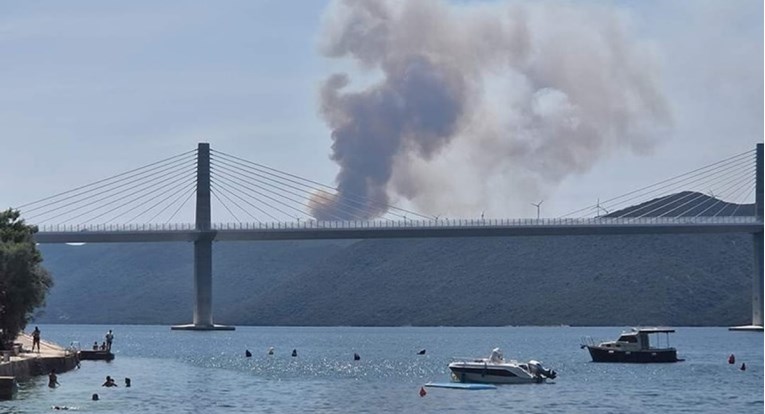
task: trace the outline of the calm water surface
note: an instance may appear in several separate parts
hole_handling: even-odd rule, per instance
[[[679,328],[670,340],[685,363],[640,365],[591,363],[587,351],[579,348],[582,336],[613,340],[625,327],[605,327],[399,328],[355,328],[239,327],[233,332],[183,332],[155,326],[40,325],[44,339],[66,345],[75,340],[86,346],[102,339],[109,328],[115,330],[114,362],[83,361],[80,369],[59,375],[60,388],[48,389],[46,376],[22,383],[16,400],[0,402],[0,413],[28,413],[55,412],[53,405],[74,407],[79,412],[118,413],[272,413],[310,412],[371,413],[517,412],[532,413],[763,413],[763,333],[731,332],[724,328]],[[421,385],[429,381],[449,381],[448,364],[452,357],[486,356],[496,345],[502,348],[506,358],[537,359],[560,374],[553,383],[501,386],[496,390],[480,391],[429,389],[425,398],[417,395]],[[121,387],[108,389],[99,387],[107,374],[116,378]],[[726,364],[730,353],[736,354],[736,366]],[[124,377],[132,378],[132,388],[124,388]],[[267,356],[267,348],[274,346],[276,355]],[[100,401],[90,401],[92,393],[99,393]],[[362,360],[353,362],[353,352],[360,354]],[[422,348],[428,351],[423,357],[415,354]],[[293,348],[298,350],[298,358],[289,356]],[[746,371],[738,370],[742,361],[748,366]],[[247,348],[253,353],[252,358],[244,358]]]

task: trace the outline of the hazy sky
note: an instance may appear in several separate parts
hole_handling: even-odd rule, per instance
[[[338,52],[341,25],[352,26],[340,5],[324,1],[231,0],[223,2],[199,1],[52,1],[0,0],[0,208],[16,206],[195,148],[198,141],[208,141],[215,149],[332,185],[340,169],[332,159],[330,114],[321,111],[321,87],[334,73],[345,73],[357,91],[379,82],[378,62],[358,64],[368,45],[353,54]],[[524,191],[522,163],[495,176],[464,158],[448,158],[463,145],[470,145],[471,129],[463,129],[439,151],[403,167],[406,158],[396,157],[391,185],[391,201],[416,208],[439,206],[423,213],[471,216],[472,207],[494,217],[532,217],[537,209],[529,204],[545,198],[542,216],[559,215],[593,203],[753,148],[763,137],[763,7],[761,1],[660,0],[631,2],[543,2],[530,11],[534,39],[562,28],[574,31],[592,16],[594,28],[616,26],[626,45],[640,51],[604,71],[628,66],[641,86],[650,71],[650,93],[663,104],[661,114],[632,121],[662,120],[661,129],[652,124],[640,131],[640,142],[608,146],[588,165],[560,174],[541,188]],[[449,171],[466,179],[465,183],[431,182],[429,200],[407,203],[401,179],[442,169],[449,159]],[[427,2],[431,9],[445,11],[452,23],[473,17],[474,10],[526,10],[526,3],[489,1]],[[556,22],[546,9],[563,9],[574,20]],[[513,69],[529,79],[551,68]],[[492,112],[502,125],[514,122],[498,107]],[[506,77],[499,65],[492,77],[511,84],[517,75]],[[469,191],[476,185],[468,179],[485,179],[484,192]],[[471,77],[485,79],[481,68],[470,68]],[[491,43],[468,38],[468,48]],[[431,194],[434,188],[443,188],[444,198]],[[588,39],[589,33],[571,35],[572,39]],[[492,103],[490,92],[481,98]],[[574,52],[559,50],[561,56]]]

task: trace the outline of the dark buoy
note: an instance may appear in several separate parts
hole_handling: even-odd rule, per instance
[[[425,389],[423,388],[425,387],[421,387],[420,392],[419,390],[419,395],[420,397],[424,397],[427,393]]]
[[[128,388],[126,387],[131,387],[131,379],[127,377],[124,379],[125,383],[125,387]]]
[[[734,354],[731,354],[728,359],[728,363],[730,364],[734,364],[735,362],[735,358]]]
[[[268,355],[273,355],[274,353],[274,347],[269,347],[268,351]]]
[[[354,353],[354,361],[356,361],[360,360],[360,356],[356,353]]]
[[[740,368],[741,371],[745,371],[746,370],[746,366],[745,363],[742,363],[741,367]]]
[[[245,356],[249,358],[250,357],[252,356],[251,352],[248,350],[246,350],[245,355]]]
[[[421,355],[425,355],[426,351],[427,350],[423,349],[421,350],[416,354]]]
[[[99,397],[97,393],[93,393],[95,394],[92,394],[92,400],[94,401],[98,401],[99,399]]]
[[[297,353],[296,349],[293,349],[291,356],[293,357],[297,357]]]

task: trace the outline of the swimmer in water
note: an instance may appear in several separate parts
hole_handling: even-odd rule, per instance
[[[104,387],[116,387],[118,386],[113,379],[109,376],[108,377],[107,375],[106,380],[102,385]]]
[[[55,370],[51,370],[49,374],[49,382],[48,386],[51,388],[54,388],[60,385],[57,380],[57,376],[55,372]]]

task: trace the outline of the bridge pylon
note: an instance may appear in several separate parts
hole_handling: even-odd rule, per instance
[[[730,330],[741,331],[763,331],[763,312],[764,308],[763,295],[765,292],[765,274],[763,260],[765,254],[764,243],[763,244],[765,234],[762,227],[763,219],[763,211],[765,206],[763,194],[764,190],[763,183],[763,144],[761,143],[756,146],[756,161],[755,204],[755,215],[761,224],[758,232],[753,233],[754,261],[755,267],[753,276],[752,295],[752,324],[744,326],[731,327]]]
[[[222,330],[235,330],[233,326],[213,324],[212,309],[212,244],[216,234],[211,225],[210,158],[210,150],[209,143],[199,143],[197,153],[196,219],[195,228],[197,235],[194,245],[194,272],[195,304],[192,324],[171,326],[172,330],[195,330],[199,331]]]

